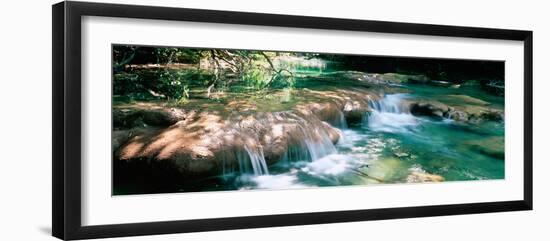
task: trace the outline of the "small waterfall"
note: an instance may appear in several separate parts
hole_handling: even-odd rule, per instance
[[[300,129],[304,137],[302,141],[302,147],[306,147],[309,157],[309,161],[313,161],[321,158],[330,154],[336,153],[337,151],[335,146],[332,142],[325,130],[317,126],[309,124],[301,117],[293,114],[291,114],[294,119],[298,121]]]
[[[407,131],[412,127],[418,125],[418,119],[412,115],[407,107],[403,105],[403,100],[406,94],[391,94],[386,96],[380,100],[368,100],[369,106],[372,110],[372,112],[367,114],[364,120],[364,125],[375,131],[390,132],[403,132]]]
[[[336,148],[328,136],[325,131],[321,130],[315,128],[309,132],[304,130],[306,137],[304,141],[307,147],[310,157],[312,161],[317,160],[323,157],[337,152]]]
[[[288,147],[286,151],[281,160],[284,165],[289,165],[294,161],[302,161],[311,160],[310,155],[308,150],[307,152],[307,148],[304,142],[304,145],[292,145]]]
[[[263,151],[261,147],[259,148],[250,148],[247,144],[243,147],[248,154],[249,160],[252,166],[254,174],[258,176],[261,175],[269,175],[269,174],[265,158],[264,157]]]
[[[240,173],[252,173],[257,176],[262,175],[268,175],[269,173],[266,161],[261,147],[254,148],[247,144],[244,144],[244,151],[237,151],[236,156],[238,161],[239,169]]]
[[[289,164],[294,161],[314,161],[323,157],[337,152],[335,145],[332,142],[327,132],[323,128],[321,122],[318,120],[313,120],[307,121],[302,117],[293,113],[288,112],[284,113],[280,113],[279,117],[288,120],[292,120],[297,126],[300,132],[295,138],[298,142],[288,147],[286,152],[282,158],[283,163]],[[344,117],[342,112],[342,118]]]
[[[336,125],[334,126],[342,130],[348,128],[346,119],[344,113],[340,110],[338,110],[338,118],[334,124]]]
[[[294,142],[288,146],[280,161],[285,164],[289,164],[298,161],[314,161],[338,152],[327,132],[324,128],[325,124],[313,115],[304,117],[291,112],[278,112],[272,117],[277,120],[286,120],[296,125],[297,130],[292,133]],[[269,175],[268,166],[266,162],[262,146],[255,138],[246,139],[242,149],[236,151],[234,154],[238,162],[238,172],[253,174],[256,176]],[[224,175],[231,172],[233,169],[224,166],[223,171]],[[246,135],[247,130],[241,130],[239,135]],[[340,119],[345,122],[343,112]],[[304,118],[312,118],[307,120]],[[255,135],[249,133],[247,135]]]
[[[379,100],[373,100],[369,98],[368,101],[369,107],[374,110],[378,112],[393,113],[399,114],[402,113],[409,113],[409,109],[405,107],[402,102],[406,94],[391,94],[390,95],[386,95],[383,99]]]

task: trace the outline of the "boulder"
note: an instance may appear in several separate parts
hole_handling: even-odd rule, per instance
[[[141,126],[141,128],[144,124],[142,119],[141,118],[140,111],[135,109],[121,109],[113,108],[112,113],[113,127],[118,128],[129,129],[135,127]]]
[[[486,120],[497,121],[503,121],[504,119],[504,112],[502,111],[492,109],[488,111],[481,114],[481,118]]]
[[[448,118],[456,121],[477,123],[484,121],[500,121],[504,120],[504,111],[489,107],[487,102],[471,97],[463,95],[448,95],[441,99],[441,101],[429,100],[408,100],[409,109],[411,114],[418,116],[426,116],[440,119],[444,118]]]
[[[419,102],[414,102],[409,106],[410,111],[413,115],[422,116],[426,116],[438,118],[443,118],[447,112],[449,112],[450,108],[446,105],[442,103],[435,101],[421,101]]]
[[[446,117],[456,121],[467,122],[469,119],[469,115],[466,113],[462,111],[457,111],[459,110],[452,109],[446,113]]]
[[[250,161],[248,157],[254,154],[264,159],[269,166],[281,160],[291,146],[297,146],[306,147],[305,141],[309,139],[311,143],[321,143],[328,138],[329,145],[337,143],[341,135],[340,131],[318,117],[327,117],[323,114],[319,114],[319,109],[307,109],[305,105],[293,111],[270,113],[257,113],[244,116],[224,117],[216,113],[207,112],[198,114],[194,117],[179,121],[170,127],[152,132],[146,132],[129,137],[128,133],[120,132],[116,136],[128,137],[128,141],[115,151],[115,160],[130,163],[134,162],[149,163],[165,162],[164,166],[170,166],[176,169],[179,177],[183,180],[209,177],[221,174],[228,171],[237,170],[243,165]],[[146,169],[148,165],[139,164]]]
[[[328,136],[331,142],[334,144],[338,143],[342,135],[341,131],[339,129],[332,127],[329,123],[325,122],[322,122],[322,127]]]
[[[121,146],[127,142],[133,137],[138,135],[142,135],[149,132],[155,131],[157,129],[151,128],[141,128],[137,128],[121,130],[113,130],[111,138],[112,150],[115,151]]]
[[[148,125],[155,126],[168,126],[172,125],[181,120],[185,118],[185,112],[182,110],[174,108],[168,109],[160,109],[142,110],[141,113],[144,123]]]
[[[166,127],[175,124],[177,121],[185,119],[186,114],[184,110],[173,108],[153,108],[149,109],[133,108],[113,108],[112,114],[113,116],[113,127],[123,129],[128,129],[136,127],[142,127],[146,125],[153,126]]]

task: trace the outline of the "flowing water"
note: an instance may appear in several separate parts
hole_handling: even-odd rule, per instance
[[[485,143],[504,138],[504,123],[490,121],[477,124],[463,123],[445,119],[440,120],[412,115],[403,103],[405,99],[423,97],[413,92],[404,94],[387,94],[382,100],[370,100],[369,104],[373,111],[366,115],[361,124],[348,126],[339,118],[332,126],[339,128],[342,133],[341,139],[334,145],[322,130],[311,130],[302,126],[305,138],[302,145],[291,146],[280,162],[268,167],[261,152],[246,149],[247,156],[243,157],[244,165],[252,167],[253,171],[226,174],[223,178],[209,179],[214,185],[209,184],[212,190],[256,189],[281,189],[332,186],[415,182],[415,174],[434,174],[443,177],[445,181],[504,179],[504,159],[479,151],[479,143]],[[430,97],[437,98],[433,91],[440,91],[444,94],[448,94],[445,88],[433,87]],[[198,185],[204,188],[204,183]]]
[[[453,100],[444,99],[451,95],[465,95],[485,101],[492,107],[503,108],[504,98],[483,92],[480,88],[467,86],[456,89],[435,86],[410,84],[399,87],[400,91],[385,94],[383,98],[378,100],[373,99],[367,100],[372,111],[365,114],[361,123],[349,125],[342,112],[329,123],[341,131],[342,135],[337,143],[333,144],[325,131],[300,122],[300,118],[284,111],[277,117],[297,120],[302,132],[303,140],[297,145],[289,146],[283,158],[274,165],[267,165],[261,145],[247,144],[237,155],[239,169],[224,170],[223,175],[187,183],[180,191],[240,190],[247,189],[282,189],[333,186],[415,182],[417,174],[434,174],[442,177],[446,181],[504,179],[504,156],[503,152],[504,129],[504,123],[491,121],[481,122],[476,124],[414,116],[404,103],[409,99],[432,99],[444,101],[450,105]],[[329,72],[331,78],[324,78],[328,71],[325,64],[313,61],[296,70],[296,89],[304,88],[317,89],[332,88],[347,84],[335,75]],[[300,96],[292,95],[292,91],[280,90],[281,98],[255,103],[255,106],[264,106],[265,111],[279,111],[303,100]],[[503,151],[502,155],[484,151],[485,147]],[[248,102],[254,99],[246,97]]]

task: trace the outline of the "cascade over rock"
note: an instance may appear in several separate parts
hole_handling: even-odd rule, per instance
[[[136,181],[151,182],[158,182],[167,188],[172,188],[165,183],[179,183],[237,174],[244,174],[259,177],[271,174],[270,166],[301,161],[316,163],[307,167],[314,168],[325,163],[317,160],[332,161],[338,153],[335,146],[342,138],[342,130],[359,125],[380,132],[403,133],[419,125],[420,121],[419,116],[427,116],[441,119],[448,118],[460,121],[502,120],[503,113],[490,107],[487,103],[469,96],[457,95],[449,95],[445,102],[421,99],[415,99],[414,95],[392,92],[391,88],[378,92],[363,88],[352,88],[320,90],[303,89],[297,94],[306,100],[300,102],[286,110],[264,110],[259,106],[249,102],[243,103],[229,102],[222,110],[214,108],[202,110],[186,111],[182,108],[158,106],[119,106],[113,109],[114,129],[112,139],[114,170],[123,170],[127,176],[116,176],[120,179],[142,177]],[[439,176],[425,173],[413,173],[407,180],[411,182],[442,181]],[[480,153],[488,153],[492,156],[501,157],[500,153],[480,149]]]
[[[149,128],[145,131],[139,128],[115,130],[113,146],[115,158],[115,168],[122,168],[152,170],[151,165],[160,165],[163,169],[170,168],[175,170],[173,174],[181,179],[189,179],[229,174],[235,172],[257,175],[269,174],[269,166],[282,161],[287,162],[300,160],[312,161],[337,152],[335,146],[342,134],[338,128],[345,129],[348,123],[346,113],[369,110],[368,99],[378,99],[377,95],[361,90],[318,91],[306,90],[324,101],[301,104],[288,111],[266,112],[221,113],[216,111],[194,112],[187,113],[182,110],[170,110],[154,109],[154,111],[144,110],[133,111],[134,115],[139,115],[142,120],[145,113],[180,113],[178,121],[165,128]]]

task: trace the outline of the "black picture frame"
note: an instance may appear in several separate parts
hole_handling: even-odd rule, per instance
[[[207,10],[80,2],[61,2],[52,6],[53,26],[52,58],[53,68],[53,93],[52,158],[53,162],[52,229],[53,236],[63,239],[81,239],[206,231],[344,222],[481,213],[526,210],[532,210],[533,199],[532,184],[532,134],[533,100],[532,95],[533,35],[531,31],[451,26],[315,17]],[[488,39],[523,41],[524,45],[524,189],[523,199],[497,202],[471,203],[414,207],[374,209],[275,215],[154,222],[139,222],[135,223],[91,226],[82,226],[81,221],[81,124],[81,16],[95,16],[183,21],[306,28],[436,36],[462,37]]]

